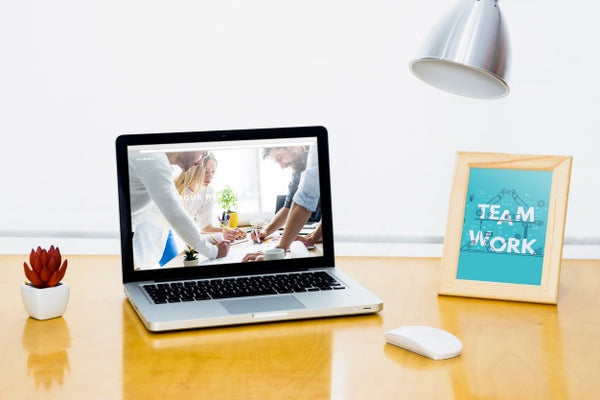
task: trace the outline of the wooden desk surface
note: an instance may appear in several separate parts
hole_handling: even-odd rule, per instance
[[[597,398],[600,388],[600,260],[567,260],[563,261],[558,306],[438,296],[439,258],[338,258],[338,266],[376,293],[384,302],[384,310],[376,315],[303,321],[158,334],[147,333],[125,299],[120,282],[120,259],[112,256],[70,256],[66,280],[71,286],[70,301],[64,317],[41,322],[28,318],[21,301],[19,285],[23,282],[22,256],[0,256],[0,308],[3,321],[0,330],[0,399],[152,399],[201,398],[220,399],[324,399],[408,398],[413,399],[566,399]],[[433,361],[385,343],[383,332],[403,324],[423,324],[439,326],[457,335],[464,343],[463,355],[451,360]]]

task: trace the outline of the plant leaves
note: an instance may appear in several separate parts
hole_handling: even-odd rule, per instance
[[[40,259],[40,253],[39,251],[34,253],[32,249],[31,268],[39,275],[42,265]]]
[[[24,261],[24,268],[27,279],[31,282],[33,286],[40,288],[56,286],[61,281],[65,274],[67,266],[67,259],[61,264],[62,259],[59,248],[53,245],[47,250],[38,246],[36,250],[32,249],[29,256],[31,267]]]
[[[37,275],[34,270],[32,270],[24,261],[24,269],[25,275],[30,282],[35,286],[38,287],[44,287],[44,283],[41,281]]]
[[[48,253],[46,249],[42,249],[41,253],[40,251],[39,254],[39,259],[40,265],[42,268],[47,266],[48,264]]]
[[[46,265],[44,265],[41,269],[39,276],[40,279],[43,283],[45,287],[46,285],[46,284],[49,280],[51,276],[51,273]]]
[[[48,287],[53,287],[57,285],[59,280],[58,277],[58,271],[54,271],[54,272],[51,276],[46,285]]]

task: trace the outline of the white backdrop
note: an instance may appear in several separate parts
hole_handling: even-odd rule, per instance
[[[512,40],[511,93],[505,99],[486,101],[457,97],[429,87],[412,76],[407,66],[431,27],[451,3],[447,1],[328,1],[324,0],[186,1],[118,0],[97,2],[58,0],[50,2],[0,2],[0,129],[3,139],[1,163],[3,189],[0,199],[0,252],[25,252],[38,242],[32,236],[50,237],[115,238],[118,230],[114,140],[119,133],[266,127],[323,124],[330,130],[334,225],[339,243],[387,241],[391,245],[406,243],[441,243],[444,230],[456,150],[574,155],[566,234],[568,244],[600,245],[598,133],[600,96],[598,1],[552,4],[540,0],[500,2]],[[62,252],[86,252],[85,244]],[[26,244],[12,244],[13,237],[21,237]]]

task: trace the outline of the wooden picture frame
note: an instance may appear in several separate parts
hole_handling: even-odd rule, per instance
[[[457,152],[442,260],[442,268],[439,294],[553,304],[557,303],[560,272],[572,158],[568,156],[526,155],[490,153]]]

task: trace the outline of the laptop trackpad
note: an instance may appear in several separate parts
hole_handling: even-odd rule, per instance
[[[272,297],[259,297],[248,299],[225,300],[220,302],[230,314],[247,314],[274,311],[280,311],[294,309],[301,309],[305,308],[293,295],[285,295],[284,296]]]

